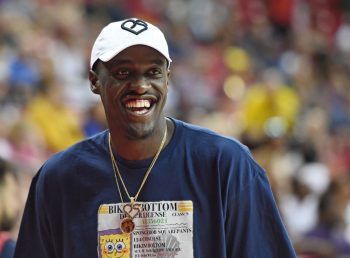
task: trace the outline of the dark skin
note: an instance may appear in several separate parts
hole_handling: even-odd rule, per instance
[[[89,78],[92,91],[96,94],[100,95],[104,108],[111,136],[113,149],[124,158],[130,160],[141,160],[153,157],[158,149],[165,131],[165,125],[168,129],[168,135],[166,140],[166,144],[170,141],[174,128],[173,123],[165,118],[163,111],[167,96],[169,79],[170,74],[166,58],[156,50],[146,46],[138,45],[127,48],[107,62],[97,61],[94,70],[89,70]]]

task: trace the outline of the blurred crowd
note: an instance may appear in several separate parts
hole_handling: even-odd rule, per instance
[[[31,179],[46,159],[54,153],[84,138],[104,130],[106,126],[103,109],[98,98],[90,92],[87,77],[91,47],[100,29],[109,22],[131,17],[144,19],[160,27],[167,37],[173,62],[171,66],[171,84],[166,111],[171,116],[206,127],[241,141],[250,148],[255,158],[266,170],[287,228],[300,258],[327,258],[350,257],[350,0],[179,0],[173,1],[141,0],[137,1],[109,0],[0,0],[0,158],[11,164],[16,184],[15,199],[23,206]],[[15,239],[19,224],[14,221],[10,231]],[[0,201],[0,227],[3,221],[5,205]],[[6,183],[0,172],[0,198]],[[22,212],[16,212],[18,219]]]

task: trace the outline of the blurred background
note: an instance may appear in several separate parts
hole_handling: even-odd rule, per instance
[[[90,92],[87,76],[91,48],[99,32],[108,22],[133,17],[144,19],[160,27],[167,37],[173,62],[171,66],[171,84],[166,111],[168,115],[199,125],[240,140],[250,148],[255,158],[267,172],[280,210],[299,258],[327,258],[350,257],[350,0],[167,0],[141,0],[137,1],[105,0],[0,0],[0,157],[10,166],[0,166],[0,231],[10,232],[15,241],[22,211],[31,179],[49,156],[84,138],[106,129],[103,109],[97,97]]]

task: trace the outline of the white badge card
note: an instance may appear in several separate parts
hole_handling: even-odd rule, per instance
[[[122,221],[125,222],[128,216],[125,212],[125,203],[111,204],[104,204],[99,207],[98,216],[98,258],[140,258],[144,257],[165,258],[193,258],[193,205],[192,201],[163,201],[159,202],[138,202],[142,210],[136,213],[132,220],[134,226],[132,233],[123,233],[126,231],[121,229]]]

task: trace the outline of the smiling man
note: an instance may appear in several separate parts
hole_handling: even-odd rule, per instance
[[[141,45],[136,45],[128,48],[119,53],[116,57],[106,62],[98,61],[94,64],[94,70],[90,71],[90,79],[93,92],[100,95],[105,109],[110,130],[124,135],[128,139],[145,139],[156,136],[154,131],[164,131],[164,121],[161,129],[162,110],[164,106],[168,90],[169,72],[167,68],[168,61],[162,54],[150,47]]]
[[[147,22],[134,18],[108,24],[101,32],[92,48],[89,78],[92,92],[99,95],[103,104],[108,124],[108,130],[74,145],[50,158],[33,179],[22,222],[16,250],[15,257],[56,258],[80,257],[84,258],[103,257],[154,257],[203,258],[207,257],[252,258],[288,258],[296,257],[275,204],[266,174],[253,159],[248,149],[236,140],[215,133],[206,129],[164,116],[163,110],[167,97],[171,62],[165,37],[158,28]]]

